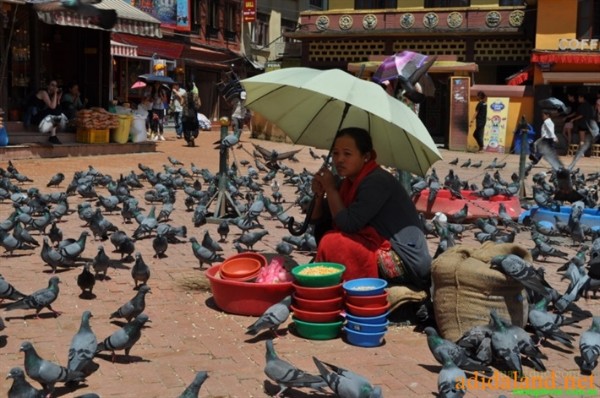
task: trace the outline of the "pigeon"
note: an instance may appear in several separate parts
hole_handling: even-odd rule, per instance
[[[50,240],[53,244],[57,244],[61,241],[63,240],[63,233],[60,229],[56,224],[56,221],[53,221],[50,229],[47,233],[47,235]]]
[[[156,235],[152,241],[152,247],[155,253],[154,258],[160,258],[164,257],[166,252],[168,248],[169,242],[168,237],[163,233],[157,231]]]
[[[12,384],[8,392],[8,398],[44,398],[46,395],[43,390],[38,390],[33,387],[25,378],[25,374],[22,368],[18,367],[15,367],[11,369],[6,378],[12,378],[13,380]]]
[[[154,205],[150,209],[148,215],[144,217],[137,228],[132,235],[134,239],[138,239],[145,235],[149,235],[152,231],[156,229],[158,225],[158,222],[155,215],[155,211],[156,209]]]
[[[312,388],[323,392],[323,388],[327,385],[324,379],[319,376],[310,374],[279,358],[274,348],[272,339],[266,340],[266,364],[263,372],[272,380],[276,382],[280,389],[274,397],[281,397],[284,392],[289,388],[300,387]]]
[[[349,370],[321,361],[313,356],[313,360],[322,378],[333,391],[341,398],[379,398],[383,397],[382,391],[380,387],[374,386],[364,377]]]
[[[600,317],[594,317],[590,328],[581,335],[579,345],[580,353],[581,357],[579,366],[582,373],[589,375],[595,369],[598,364],[598,358],[600,354]]]
[[[93,362],[97,347],[97,339],[90,326],[90,318],[93,316],[91,312],[86,310],[82,313],[80,325],[78,332],[72,338],[68,354],[68,361],[67,368],[71,371],[75,371],[82,372],[85,376],[89,376],[93,372],[98,369],[98,365]]]
[[[77,277],[77,284],[81,290],[81,296],[88,295],[93,297],[93,288],[95,284],[95,276],[90,270],[92,264],[88,262],[84,266],[81,273]]]
[[[494,357],[504,364],[509,371],[516,372],[516,377],[521,378],[523,374],[522,365],[518,343],[517,336],[510,331],[503,321],[497,314],[495,310],[490,311],[492,334],[492,348],[494,353]]]
[[[224,261],[224,258],[213,251],[203,246],[199,243],[195,237],[191,237],[189,240],[192,244],[192,250],[195,257],[199,260],[200,268],[202,269],[204,263],[211,265],[215,262],[220,262]]]
[[[427,327],[423,330],[427,335],[427,340],[428,346],[435,359],[440,363],[443,364],[443,359],[442,355],[446,355],[450,357],[456,365],[462,369],[475,371],[475,370],[487,372],[490,370],[489,369],[476,361],[468,357],[464,349],[454,343],[444,339],[438,335],[437,331],[432,327]]]
[[[125,356],[129,357],[130,350],[141,337],[141,330],[145,323],[151,322],[146,314],[142,313],[118,330],[113,333],[98,344],[97,353],[104,351],[112,351],[112,360],[114,363],[115,357],[115,351],[121,350],[125,350]]]
[[[110,259],[107,254],[106,254],[102,245],[98,245],[98,250],[96,255],[92,261],[92,266],[95,273],[95,278],[102,274],[102,279],[106,278],[107,271],[110,264]]]
[[[448,218],[451,221],[459,224],[463,222],[467,217],[469,213],[468,212],[468,205],[466,202],[463,207],[457,212],[449,215]]]
[[[471,168],[480,168],[482,165],[482,160],[479,161],[474,163],[472,163],[468,166]]]
[[[49,280],[47,288],[41,289],[36,291],[30,295],[7,305],[5,309],[8,311],[18,309],[22,309],[26,310],[33,309],[36,311],[35,317],[39,318],[39,313],[43,308],[47,308],[57,316],[61,314],[60,312],[54,310],[50,305],[57,299],[59,292],[59,285],[60,281],[57,276],[53,276]]]
[[[20,345],[20,351],[24,352],[24,366],[26,374],[31,378],[41,384],[45,391],[50,395],[54,392],[54,385],[58,382],[64,382],[79,381],[83,380],[84,376],[82,372],[70,370],[67,368],[52,362],[45,360],[38,355],[31,342],[25,341]]]
[[[218,252],[223,251],[223,249],[217,242],[212,239],[210,235],[208,230],[206,230],[201,244],[205,247],[214,252]]]
[[[0,277],[0,304],[6,299],[10,300],[15,301],[22,299],[26,297],[26,295],[20,292],[16,289],[8,282],[4,278],[1,274]]]
[[[443,366],[439,373],[437,382],[438,388],[438,398],[463,398],[466,392],[466,382],[467,378],[465,372],[454,364],[451,357],[444,353],[442,354]]]
[[[468,160],[463,163],[462,163],[460,167],[463,168],[468,168],[471,164],[471,159],[469,158]]]
[[[230,148],[234,147],[239,141],[239,137],[235,134],[229,134],[222,139],[214,142],[213,145],[216,145],[215,149],[220,149],[220,153],[223,154]]]
[[[89,236],[89,232],[85,230],[81,232],[81,233],[78,239],[71,243],[67,244],[63,246],[59,243],[59,253],[66,258],[65,259],[74,261],[78,259],[81,254],[85,250],[86,240],[87,236]]]
[[[287,242],[281,241],[276,246],[276,252],[281,255],[289,255],[293,252],[294,248],[292,245]]]
[[[134,281],[135,285],[134,289],[138,289],[138,282],[142,284],[142,285],[146,284],[150,277],[150,268],[144,261],[140,252],[135,253],[135,261],[134,265],[131,270],[131,274]]]
[[[197,372],[193,381],[183,392],[178,398],[198,398],[200,389],[202,385],[208,377],[208,372],[204,371]]]
[[[259,241],[266,235],[268,234],[268,230],[260,230],[262,231],[249,232],[245,233],[235,240],[233,242],[238,242],[245,245],[248,249],[253,250],[253,246]]]
[[[277,337],[277,330],[281,324],[283,324],[288,318],[290,314],[291,296],[286,296],[283,300],[271,306],[251,325],[247,329],[246,334],[255,335],[260,331],[264,329],[270,329]]]
[[[230,231],[229,224],[230,223],[226,220],[222,220],[217,229],[217,233],[219,234],[220,238],[220,242],[225,242]]]
[[[6,326],[3,319],[2,318],[1,316],[0,318],[0,332],[4,330],[6,327]]]
[[[183,166],[184,164],[182,162],[171,156],[168,156],[167,158],[170,163],[174,166],[179,166],[177,165]]]
[[[547,282],[543,278],[533,267],[533,266],[519,256],[513,254],[496,256],[491,259],[491,266],[493,269],[497,269],[506,275],[511,277],[522,284],[523,286],[536,292],[542,295],[548,294],[548,288],[551,288]]]
[[[145,308],[145,295],[152,292],[148,285],[141,285],[136,295],[130,300],[121,306],[118,310],[114,312],[110,315],[109,319],[120,318],[125,318],[129,322],[143,312]]]
[[[33,4],[34,9],[37,11],[47,12],[65,10],[74,12],[84,17],[88,17],[90,24],[94,25],[106,30],[112,29],[116,23],[118,15],[116,11],[111,9],[101,9],[93,6],[93,4],[98,4],[103,0],[27,0],[26,3]]]
[[[451,165],[457,165],[459,160],[459,159],[457,156],[456,158],[448,163]]]
[[[538,337],[545,339],[549,339],[557,341],[565,345],[570,348],[573,348],[573,337],[560,329],[560,325],[567,324],[563,315],[547,312],[547,300],[543,298],[533,305],[530,305],[529,314],[529,323]]]

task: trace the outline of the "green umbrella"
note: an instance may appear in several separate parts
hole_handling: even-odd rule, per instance
[[[428,131],[416,114],[404,104],[389,95],[377,84],[357,78],[350,74],[337,69],[323,71],[309,68],[297,67],[282,69],[252,77],[241,81],[244,88],[247,93],[246,106],[275,124],[295,143],[311,146],[322,149],[330,149],[337,131],[346,127],[359,127],[370,131],[378,163],[424,176],[432,164],[442,158]]]

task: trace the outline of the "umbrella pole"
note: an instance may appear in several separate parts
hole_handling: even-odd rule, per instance
[[[304,234],[307,230],[311,220],[315,205],[315,200],[314,195],[306,212],[306,216],[304,221],[300,228],[296,229],[294,217],[290,217],[287,227],[289,232],[294,236],[298,236]],[[349,103],[345,103],[345,106],[336,133],[336,137],[340,130],[343,122],[346,116],[351,105]],[[327,156],[324,162],[325,167],[329,164],[331,159],[333,146],[335,142],[335,138],[333,140]]]

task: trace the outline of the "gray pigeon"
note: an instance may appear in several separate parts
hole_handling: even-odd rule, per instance
[[[598,363],[598,358],[600,355],[600,317],[594,317],[590,329],[582,334],[580,338],[579,346],[581,358],[581,361],[579,365],[582,373],[585,374],[590,374],[594,370]]]
[[[169,240],[165,233],[157,230],[157,234],[152,241],[152,247],[155,253],[154,258],[160,258],[164,257],[169,245]]]
[[[224,261],[224,258],[213,251],[203,246],[199,243],[195,237],[191,237],[189,240],[192,244],[192,250],[195,257],[199,260],[200,268],[202,269],[203,264],[206,263],[210,265],[214,262],[220,262]]]
[[[379,398],[383,397],[382,391],[380,387],[374,386],[364,377],[353,372],[331,364],[323,362],[313,356],[313,360],[318,369],[321,376],[333,391],[341,398]]]
[[[4,330],[6,327],[6,326],[1,316],[0,319],[0,332]]]
[[[277,330],[281,324],[282,324],[288,319],[290,312],[291,296],[286,296],[283,300],[271,306],[251,325],[247,329],[246,334],[255,335],[260,331],[266,329],[270,329],[277,337]]]
[[[111,314],[109,318],[111,319],[118,318],[125,318],[129,322],[134,318],[141,314],[145,308],[145,297],[147,293],[151,293],[149,286],[144,284],[140,286],[139,290],[133,298],[124,304],[116,311]]]
[[[223,249],[219,243],[214,240],[210,235],[208,230],[206,230],[201,244],[205,247],[209,249],[214,252],[221,252],[224,250]]]
[[[93,362],[93,359],[98,345],[96,337],[90,326],[90,318],[93,316],[90,311],[84,311],[81,318],[80,328],[76,334],[72,338],[68,354],[68,361],[67,368],[72,371],[77,371],[81,372],[86,376],[88,376],[95,371],[99,366]]]
[[[82,271],[77,277],[77,284],[81,291],[81,296],[93,297],[93,288],[95,284],[95,278],[94,274],[90,271],[91,263],[87,262],[89,263],[84,264]]]
[[[92,265],[95,273],[95,277],[98,277],[99,274],[102,273],[102,279],[106,278],[107,271],[110,264],[110,259],[106,253],[103,246],[99,244],[97,255],[93,258]]]
[[[273,341],[269,338],[266,342],[266,364],[264,370],[265,374],[272,380],[276,382],[280,389],[274,397],[280,397],[287,389],[296,387],[300,388],[305,387],[324,391],[323,389],[327,384],[324,379],[319,376],[310,374],[279,358],[273,346]]]
[[[490,371],[490,369],[469,357],[464,349],[454,343],[442,338],[433,327],[427,327],[423,330],[427,335],[427,340],[428,346],[435,359],[440,363],[443,364],[443,359],[442,355],[444,354],[450,357],[456,365],[462,369],[474,371],[476,370],[486,372]]]
[[[506,366],[507,370],[511,372],[516,372],[516,376],[519,380],[523,375],[522,363],[516,335],[510,332],[502,320],[497,314],[495,310],[490,311],[491,318],[492,336],[492,348],[494,353],[494,357]]]
[[[50,305],[57,299],[59,292],[59,285],[60,281],[57,276],[53,276],[49,280],[47,288],[41,289],[34,292],[34,293],[6,306],[5,310],[10,311],[10,310],[21,309],[28,310],[33,308],[36,312],[35,317],[39,318],[39,313],[43,308],[47,308],[57,316],[61,314],[60,312],[54,310]]]
[[[13,382],[11,387],[8,392],[8,398],[41,398],[45,397],[44,391],[35,389],[25,378],[24,370],[18,367],[15,367],[11,369],[6,378],[12,378]]]
[[[259,241],[266,235],[268,234],[268,230],[260,230],[262,231],[248,232],[243,234],[237,239],[233,242],[238,242],[244,244],[248,249],[253,250],[253,246]]]
[[[0,277],[0,304],[6,299],[12,300],[14,301],[19,300],[27,296],[16,289],[8,282],[4,278],[1,274]]]
[[[136,342],[141,338],[141,330],[146,322],[151,322],[146,314],[142,313],[118,330],[113,333],[99,344],[96,353],[104,351],[112,351],[112,360],[114,363],[115,357],[115,351],[120,350],[125,350],[125,356],[128,357],[131,349]]]
[[[150,277],[150,268],[144,261],[140,252],[135,253],[135,262],[131,270],[131,274],[133,279],[135,283],[135,289],[139,288],[138,287],[138,282],[142,284],[146,284]]]
[[[144,236],[149,235],[157,228],[158,224],[157,217],[156,219],[155,212],[156,208],[153,204],[150,209],[148,215],[143,218],[140,223],[138,227],[132,235],[134,239],[139,239]]]
[[[491,260],[491,267],[498,270],[519,282],[525,287],[534,291],[542,295],[548,295],[547,288],[551,288],[547,282],[543,278],[533,267],[533,266],[519,256],[512,254],[495,256]]]
[[[183,392],[178,398],[198,398],[200,389],[202,385],[208,377],[207,371],[198,371],[193,381]]]
[[[443,367],[438,376],[438,398],[463,398],[466,392],[466,382],[467,378],[465,372],[461,369],[457,367],[449,356],[445,354],[442,354],[443,362]]]
[[[54,175],[51,178],[45,187],[58,186],[64,181],[65,177],[65,176],[63,173],[59,172]]]
[[[40,254],[42,259],[46,264],[50,265],[52,269],[52,273],[55,273],[57,268],[62,267],[60,268],[72,266],[73,264],[72,260],[68,259],[60,253],[60,251],[50,246],[49,242],[47,237],[43,237],[43,242],[42,249]]]
[[[20,351],[24,352],[24,366],[26,374],[31,378],[41,384],[45,392],[50,395],[53,393],[55,383],[62,382],[80,381],[84,379],[83,373],[78,371],[72,371],[58,364],[45,360],[39,356],[31,343],[26,341],[21,344]]]

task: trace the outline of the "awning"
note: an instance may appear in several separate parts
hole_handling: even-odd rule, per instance
[[[132,46],[136,46],[138,55],[151,57],[155,54],[160,58],[174,60],[181,58],[182,50],[183,52],[184,44],[172,42],[165,40],[160,40],[125,34],[114,33],[111,38],[117,42]]]
[[[197,45],[185,45],[181,54],[181,58],[185,60],[187,64],[193,64],[197,66],[209,69],[227,70],[231,68],[231,63],[240,58],[240,55],[230,50],[221,51]]]
[[[519,85],[529,80],[533,77],[533,69],[530,65],[520,70],[514,74],[510,76],[505,79],[507,85]]]
[[[453,73],[458,71],[473,72],[478,72],[478,66],[476,63],[455,61],[440,60],[436,60],[427,73]],[[365,73],[374,73],[383,61],[366,61],[364,62],[360,62],[348,63],[347,70],[354,73],[360,72],[361,70]]]
[[[542,72],[542,77],[545,84],[549,84],[553,83],[558,84],[572,83],[585,84],[600,84],[600,73],[596,72]]]
[[[111,56],[132,57],[138,57],[137,50],[137,46],[128,45],[111,40],[110,44],[111,44]]]
[[[122,0],[104,0],[100,3],[92,5],[101,9],[112,9],[116,10],[118,17],[117,24],[110,30],[113,32],[118,32],[141,36],[162,37],[162,33],[160,27],[160,21]],[[95,29],[103,29],[89,23],[89,18],[70,11],[37,11],[39,19],[48,24]]]
[[[600,64],[600,52],[576,52],[554,51],[533,51],[531,58],[531,62],[536,63],[548,63],[571,64]]]

